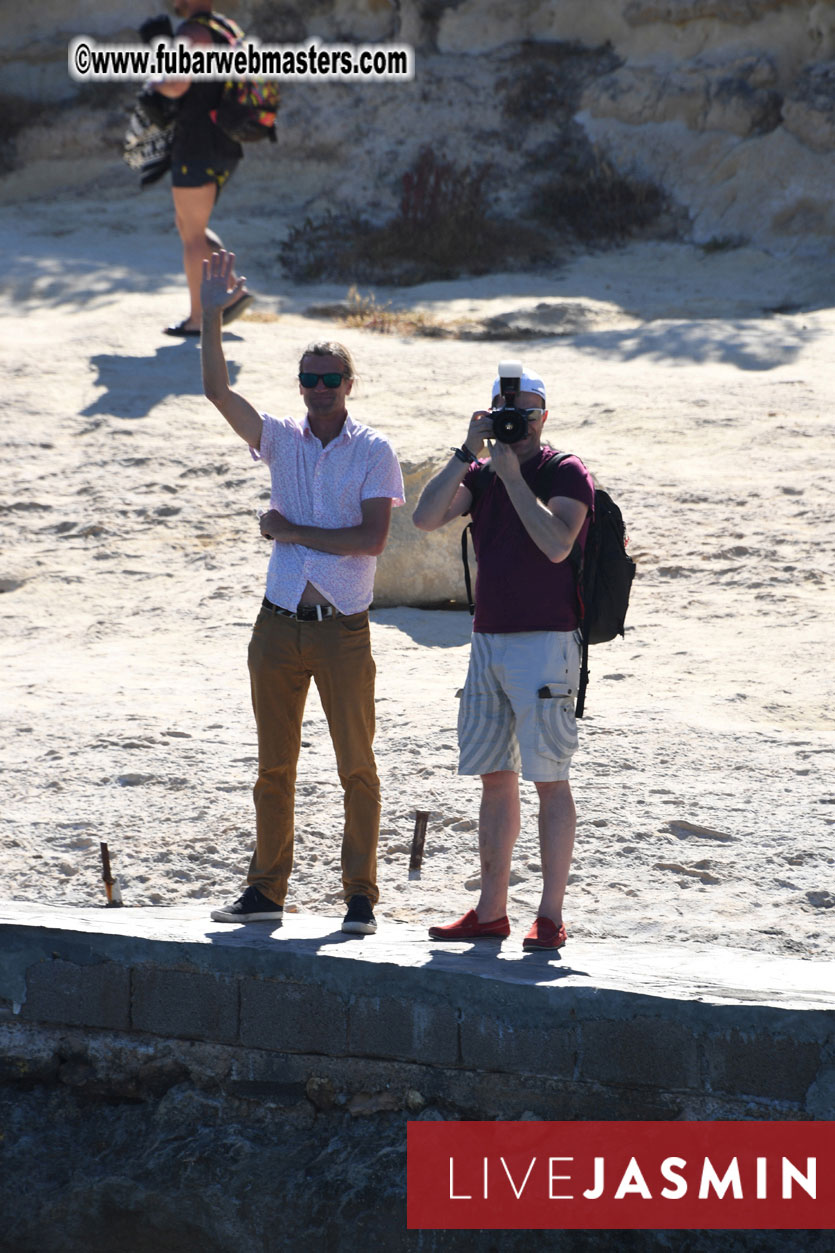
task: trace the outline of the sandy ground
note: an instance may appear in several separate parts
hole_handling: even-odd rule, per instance
[[[574,936],[722,943],[827,961],[835,951],[835,648],[835,473],[832,263],[781,262],[745,249],[712,254],[676,244],[645,244],[577,259],[554,273],[465,280],[376,296],[448,320],[510,314],[542,324],[543,336],[527,344],[378,335],[304,317],[305,308],[345,297],[344,287],[291,288],[284,284],[274,255],[283,227],[253,174],[227,189],[214,225],[238,250],[268,320],[241,320],[224,336],[232,378],[257,405],[276,413],[299,412],[293,372],[300,347],[319,332],[344,338],[356,355],[362,382],[351,412],[389,436],[405,463],[412,466],[462,440],[470,411],[484,402],[499,357],[522,354],[550,384],[550,439],[581,454],[622,505],[639,569],[626,639],[593,650],[588,708],[572,778],[580,823],[565,918]],[[251,848],[255,743],[245,665],[247,638],[262,593],[267,551],[255,527],[268,479],[200,393],[199,348],[165,339],[160,328],[187,312],[166,189],[138,195],[124,178],[109,190],[57,195],[1,189],[3,419],[0,472],[3,827],[0,897],[44,902],[103,904],[98,841],[107,840],[127,906],[219,901],[237,892]],[[455,694],[467,670],[468,614],[386,607],[371,613],[378,677],[378,762],[383,788],[379,917],[428,922],[455,917],[476,900],[478,783],[455,776]],[[321,708],[311,694],[298,777],[297,862],[288,903],[291,910],[338,914],[341,796]],[[526,785],[509,910],[516,934],[528,927],[538,899],[539,868],[533,788]],[[431,811],[422,879],[408,881],[408,858],[416,808]]]

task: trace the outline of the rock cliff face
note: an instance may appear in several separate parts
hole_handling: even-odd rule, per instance
[[[414,83],[289,84],[281,125],[283,145],[308,210],[336,181],[344,204],[383,214],[395,203],[401,174],[423,144],[431,144],[448,159],[471,164],[491,159],[499,170],[492,185],[506,212],[525,208],[520,198],[558,159],[568,133],[582,133],[615,170],[659,184],[689,217],[693,239],[699,243],[745,239],[779,252],[820,252],[831,248],[835,215],[831,193],[835,127],[835,5],[807,0],[572,0],[334,0],[285,0],[227,0],[222,7],[265,42],[400,40],[417,49],[417,71]],[[0,10],[0,57],[6,102],[7,134],[0,137],[6,166],[114,151],[132,88],[102,84],[79,87],[67,77],[66,42],[78,33],[109,41],[128,41],[145,11],[131,0],[48,0],[36,6]],[[49,118],[37,125],[37,105],[49,103]],[[22,125],[16,144],[8,131]]]

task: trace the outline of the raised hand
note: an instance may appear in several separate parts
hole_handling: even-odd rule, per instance
[[[221,310],[234,303],[245,286],[246,280],[243,276],[231,282],[234,272],[235,254],[224,250],[212,253],[212,258],[203,260],[203,274],[200,292],[202,308],[204,313]]]

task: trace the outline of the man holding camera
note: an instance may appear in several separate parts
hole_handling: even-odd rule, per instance
[[[239,295],[245,280],[233,278],[234,256],[222,251],[203,264],[202,343],[204,392],[238,434],[271,469],[271,508],[260,517],[261,535],[273,541],[264,600],[248,647],[251,690],[258,735],[259,771],[255,786],[256,846],[250,863],[247,888],[238,900],[211,913],[214,920],[231,923],[281,919],[293,858],[295,781],[304,707],[311,677],[316,683],[330,732],[344,795],[345,818],[341,861],[343,890],[348,907],[341,930],[362,935],[375,932],[376,856],[380,811],[380,791],[372,745],[375,730],[374,671],[367,610],[372,597],[376,558],[386,544],[392,507],[403,503],[403,481],[397,460],[388,440],[352,419],[345,408],[355,375],[350,352],[334,341],[308,345],[299,362],[299,389],[307,413],[303,421],[262,414],[230,387],[221,341],[222,313]]]
[[[429,928],[430,937],[443,940],[503,938],[510,934],[507,901],[512,852],[520,830],[519,774],[534,783],[539,796],[539,828],[543,889],[537,916],[522,945],[527,949],[559,949],[566,941],[562,907],[574,843],[576,813],[568,779],[571,758],[578,744],[574,707],[579,681],[580,656],[575,566],[569,558],[576,540],[583,548],[595,494],[591,477],[577,457],[566,457],[549,474],[547,464],[554,452],[540,443],[547,412],[543,380],[514,363],[501,364],[492,392],[492,409],[473,413],[465,443],[424,489],[413,517],[416,527],[431,532],[470,512],[478,567],[471,656],[459,713],[459,775],[479,774],[483,785],[478,827],[482,887],[476,907],[456,922]],[[488,440],[489,466],[478,460]]]

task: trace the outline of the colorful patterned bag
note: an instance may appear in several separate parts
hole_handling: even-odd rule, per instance
[[[231,139],[242,143],[253,142],[266,138],[276,143],[275,121],[280,101],[279,87],[273,82],[245,79],[227,81],[224,85],[220,104],[209,116]],[[240,46],[245,34],[235,22],[220,14],[196,14],[192,20],[223,36],[232,46]]]

